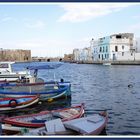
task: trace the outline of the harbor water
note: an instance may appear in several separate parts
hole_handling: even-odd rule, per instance
[[[63,63],[62,66],[54,70],[39,70],[38,76],[44,79],[45,81],[54,79],[59,80],[63,78],[66,81],[71,81],[71,92],[72,96],[71,100],[69,99],[60,101],[53,103],[40,103],[32,108],[28,108],[14,114],[15,115],[25,114],[33,112],[38,112],[44,110],[71,106],[76,104],[85,103],[85,112],[87,116],[93,113],[95,113],[103,110],[107,110],[109,117],[108,124],[106,129],[107,135],[140,135],[140,73],[139,75],[140,70],[140,66],[136,65],[137,66],[131,65],[113,65],[109,66],[89,64],[81,64],[67,63]],[[38,65],[48,63],[46,62],[35,62],[31,63],[18,63],[13,65],[14,70],[23,70],[27,66],[32,65]]]

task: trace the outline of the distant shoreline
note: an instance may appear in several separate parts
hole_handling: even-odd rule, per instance
[[[84,64],[97,64],[102,65],[106,63],[110,63],[112,65],[140,65],[140,61],[100,61],[88,62],[84,61],[86,62],[82,61],[64,61],[70,63]]]

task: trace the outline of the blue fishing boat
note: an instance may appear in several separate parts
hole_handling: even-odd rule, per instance
[[[59,86],[61,87],[57,87],[56,89],[45,90],[45,87],[43,90],[41,87],[41,91],[39,88],[37,91],[37,87],[33,92],[29,86],[29,89],[30,91],[22,91],[23,89],[19,91],[19,89],[20,89],[22,88],[17,89],[19,88],[15,87],[13,89],[9,88],[11,89],[1,89],[0,92],[0,97],[16,97],[27,96],[36,95],[40,95],[40,100],[46,100],[51,101],[51,100],[60,98],[65,97],[69,97],[71,96],[71,92],[69,92],[69,86]],[[27,88],[25,89],[27,90]],[[14,90],[15,88],[15,92]]]
[[[40,100],[49,100],[56,99],[62,97],[70,97],[71,95],[71,89],[70,91],[71,86],[70,82],[66,82],[62,79],[59,81],[54,80],[45,82],[42,80],[38,80],[38,70],[51,69],[55,69],[61,66],[62,64],[60,63],[58,64],[48,64],[36,66],[37,65],[28,66],[27,69],[31,71],[33,70],[33,76],[31,77],[32,79],[28,80],[31,82],[18,82],[20,83],[14,82],[1,82],[0,85],[0,96],[3,97],[17,97],[29,95],[35,95],[39,94],[40,96]]]
[[[23,88],[24,86],[24,91],[26,87],[29,88],[29,87],[33,88],[37,86],[41,86],[46,88],[46,87],[50,89],[52,89],[57,86],[58,87],[67,86],[69,87],[69,91],[70,91],[71,85],[69,81],[64,81],[64,79],[60,79],[60,81],[56,81],[54,77],[54,80],[48,81],[45,82],[42,78],[38,78],[38,70],[55,69],[61,66],[63,64],[59,63],[61,64],[48,64],[36,66],[36,65],[29,66],[27,67],[28,71],[33,71],[33,76],[28,79],[29,80],[25,79],[20,79],[17,81],[11,81],[13,82],[8,81],[4,80],[6,81],[1,81],[0,84],[0,89],[13,88],[18,87],[19,90],[19,87],[21,92],[21,87]],[[37,88],[38,90],[38,87]]]
[[[4,98],[0,99],[0,111],[4,111],[13,110],[24,108],[32,105],[38,102],[39,100],[39,96],[37,95],[33,95],[35,96],[24,96],[15,98],[9,97],[11,98]]]

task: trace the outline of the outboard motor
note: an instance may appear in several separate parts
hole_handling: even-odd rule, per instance
[[[64,79],[60,79],[60,82],[64,82]]]

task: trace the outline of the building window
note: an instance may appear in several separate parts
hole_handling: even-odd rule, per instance
[[[131,53],[131,56],[133,56],[133,53]]]
[[[124,52],[122,52],[122,56],[124,56]]]
[[[118,46],[115,46],[115,52],[118,52]]]
[[[101,53],[102,49],[100,46],[100,51]]]
[[[102,60],[104,60],[103,53],[102,55]]]
[[[100,60],[100,53],[98,56]]]
[[[106,55],[105,53],[105,57],[106,59]]]
[[[106,46],[106,52],[108,52],[108,46]]]
[[[103,48],[103,53],[104,51],[104,46]]]
[[[124,46],[122,46],[123,51],[124,50]]]
[[[120,35],[116,35],[116,39],[121,39],[123,37]]]
[[[109,54],[107,54],[107,58],[109,58]]]

